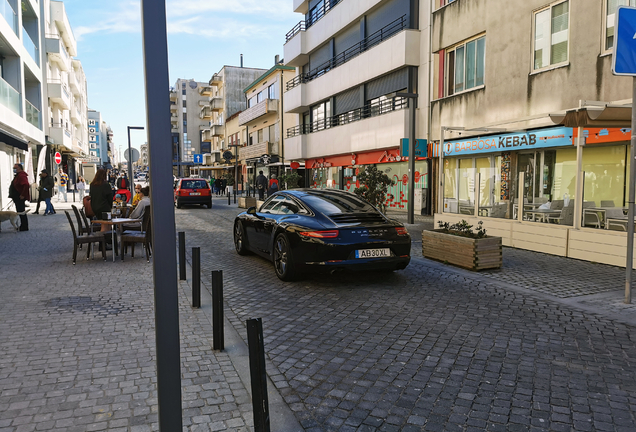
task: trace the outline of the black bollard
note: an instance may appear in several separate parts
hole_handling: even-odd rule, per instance
[[[256,432],[270,432],[270,426],[267,387],[267,378],[265,364],[264,346],[262,326],[262,318],[256,318],[247,320],[247,328],[250,370],[252,395],[254,430]]]
[[[223,273],[221,269],[216,271],[212,271],[212,311],[213,315],[212,319],[213,333],[213,350],[224,350],[224,325],[223,302]]]
[[[227,191],[228,205],[231,205],[231,197],[229,191]]]
[[[200,261],[200,247],[193,247],[192,250],[192,308],[201,308],[201,284]]]
[[[237,202],[237,194],[236,189],[233,190],[234,200],[234,204],[238,203]]]
[[[180,280],[186,280],[186,269],[185,246],[185,232],[178,232],[179,246],[179,268]]]

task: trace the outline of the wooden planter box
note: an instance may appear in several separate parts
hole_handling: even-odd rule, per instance
[[[500,268],[502,265],[502,244],[501,237],[494,237],[490,236],[480,239],[476,239],[444,233],[439,230],[424,230],[422,233],[422,253],[424,257],[444,262],[468,269],[477,271],[487,269]]]
[[[238,200],[238,207],[241,208],[248,208],[256,205],[256,198],[252,197],[239,197]]]

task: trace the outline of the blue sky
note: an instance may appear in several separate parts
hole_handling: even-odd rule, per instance
[[[284,36],[303,16],[293,12],[292,0],[167,0],[170,86],[180,77],[205,82],[224,65],[239,65],[241,52],[244,56],[244,66],[266,68],[273,66],[275,54],[283,55]],[[77,43],[77,51],[87,77],[89,108],[102,112],[103,119],[113,128],[116,147],[127,148],[127,126],[146,126],[140,11],[140,0],[63,0]],[[144,131],[131,131],[131,142],[138,148],[146,139]]]

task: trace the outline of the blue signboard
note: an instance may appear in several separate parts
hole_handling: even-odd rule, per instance
[[[563,127],[550,128],[535,130],[522,133],[516,133],[497,135],[492,135],[484,137],[473,137],[462,140],[456,140],[444,142],[443,152],[445,157],[452,156],[459,156],[482,153],[504,152],[516,150],[527,150],[541,148],[568,146],[573,145],[573,128]],[[439,156],[439,151],[436,151],[434,156]]]
[[[616,10],[615,19],[614,54],[612,61],[612,72],[616,75],[621,75],[636,76],[636,8],[632,7],[620,6]]]
[[[427,139],[416,139],[415,152],[416,158],[419,157],[423,158],[427,157]],[[401,157],[409,157],[409,138],[405,138],[400,140],[400,153]]]
[[[201,154],[194,154],[193,156],[193,160],[195,164],[202,164],[203,162],[203,155]]]

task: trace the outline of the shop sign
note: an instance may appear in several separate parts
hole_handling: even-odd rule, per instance
[[[481,153],[489,153],[507,151],[554,147],[571,146],[573,141],[573,129],[566,127],[555,127],[530,131],[523,133],[517,133],[487,136],[488,137],[474,137],[463,140],[459,140],[449,141],[444,143],[444,157],[453,156],[460,156]]]

